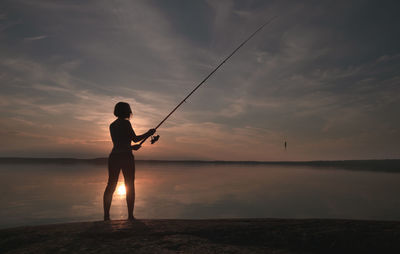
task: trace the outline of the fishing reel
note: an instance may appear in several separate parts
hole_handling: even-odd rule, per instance
[[[151,144],[153,144],[159,140],[160,136],[161,135],[154,135],[156,136],[151,136]]]

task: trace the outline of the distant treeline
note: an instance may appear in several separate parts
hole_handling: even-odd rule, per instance
[[[380,172],[400,172],[400,159],[387,159],[383,160],[348,160],[326,161],[213,161],[191,160],[137,160],[137,164],[162,164],[166,163],[171,164],[200,164],[227,165],[231,164],[242,165],[270,165],[311,167],[344,169],[355,170],[377,171]],[[80,159],[72,158],[22,158],[10,157],[8,158],[0,158],[0,164],[82,164],[82,163],[103,165],[107,165],[107,158]]]

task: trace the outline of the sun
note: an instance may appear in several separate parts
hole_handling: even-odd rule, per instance
[[[126,193],[125,185],[123,184],[122,184],[118,186],[117,190],[117,194],[120,195],[125,195]]]

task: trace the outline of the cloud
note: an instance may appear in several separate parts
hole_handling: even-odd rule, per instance
[[[39,35],[41,36],[26,37],[23,39],[26,41],[31,41],[42,40],[48,37],[47,35]]]
[[[268,17],[275,15],[280,16],[240,50],[167,120],[158,131],[162,137],[157,145],[144,147],[140,153],[144,158],[190,158],[258,160],[341,158],[345,157],[370,158],[372,154],[383,155],[399,148],[394,141],[398,136],[399,121],[397,117],[400,100],[398,71],[400,64],[398,41],[394,24],[397,19],[388,6],[381,6],[386,13],[372,12],[379,22],[364,19],[360,12],[371,13],[375,6],[367,3],[361,4],[356,8],[340,2],[314,4],[255,1],[248,2],[228,1],[213,1],[197,2],[195,6],[183,6],[174,0],[167,4],[156,1],[100,1],[95,5],[88,3],[41,1],[15,1],[2,3],[7,11],[0,14],[2,43],[0,49],[4,54],[0,61],[0,119],[5,131],[0,134],[7,143],[2,154],[13,154],[24,141],[20,133],[31,134],[28,147],[34,147],[43,136],[48,136],[40,143],[41,151],[51,154],[52,150],[79,156],[79,151],[98,156],[106,154],[111,147],[107,126],[113,119],[112,110],[115,102],[124,101],[131,103],[134,113],[133,124],[139,134],[157,124],[228,54]],[[388,146],[379,145],[370,150],[359,148],[383,144],[376,133],[378,129]],[[291,153],[281,153],[284,138],[288,139]],[[12,133],[18,141],[13,144],[7,133]],[[28,151],[23,148],[18,154]]]

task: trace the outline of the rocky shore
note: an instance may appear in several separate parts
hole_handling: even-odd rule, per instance
[[[99,221],[22,227],[0,230],[0,253],[151,253],[400,253],[400,222],[382,221],[368,221],[321,219],[220,219],[218,220],[137,220],[132,222],[120,220],[105,222]]]

